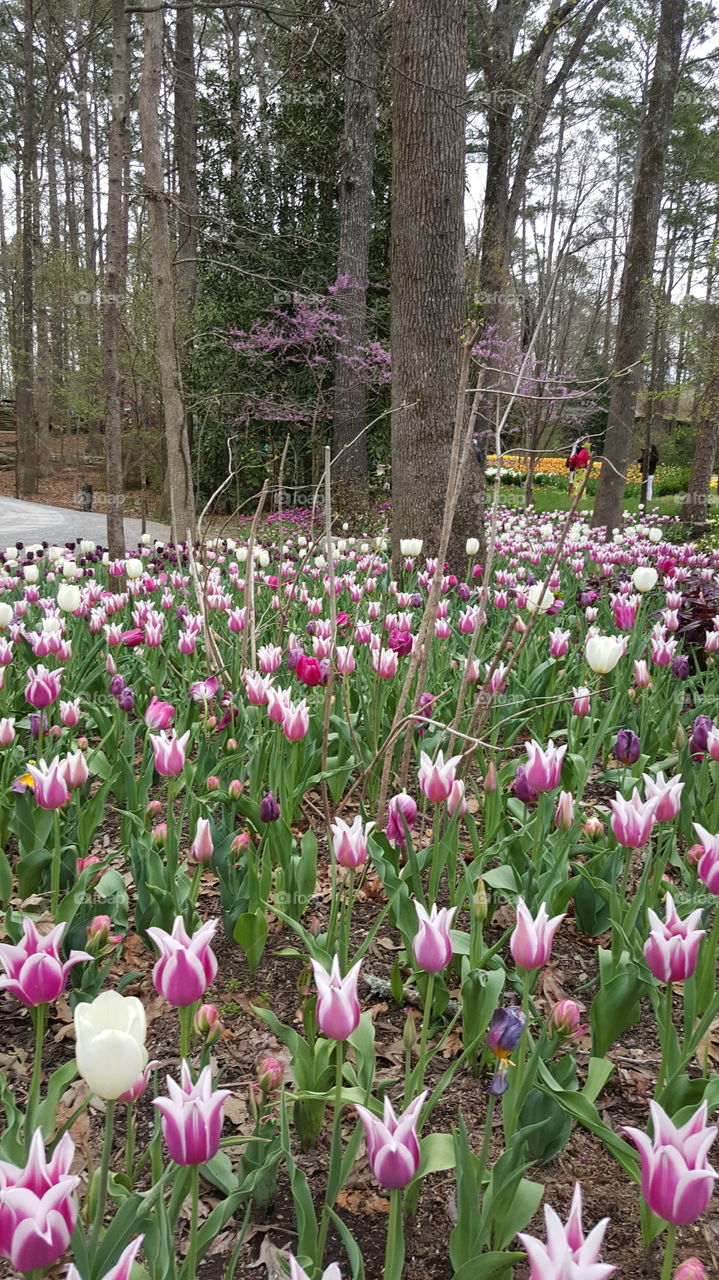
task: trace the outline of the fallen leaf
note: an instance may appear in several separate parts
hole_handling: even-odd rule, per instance
[[[341,1208],[355,1215],[378,1214],[387,1214],[389,1210],[389,1200],[374,1193],[369,1193],[365,1190],[360,1188],[345,1188],[338,1194],[336,1203]]]

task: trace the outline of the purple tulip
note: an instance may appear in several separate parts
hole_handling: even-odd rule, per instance
[[[135,703],[135,698],[134,693],[130,687],[126,686],[117,696],[117,704],[119,709],[127,713],[131,713],[134,709]]]
[[[213,982],[217,972],[217,961],[210,945],[218,924],[217,920],[209,920],[190,937],[186,931],[182,917],[176,917],[171,934],[158,927],[148,927],[147,932],[160,951],[160,956],[153,970],[153,981],[157,991],[172,1005],[179,1008],[188,1006],[201,999],[207,989]]]
[[[273,793],[269,792],[261,799],[259,807],[259,819],[264,823],[269,823],[277,821],[280,817],[280,807]]]
[[[700,714],[694,720],[689,741],[689,748],[693,759],[701,758],[701,756],[707,749],[708,736],[714,726],[712,719],[708,715]]]
[[[411,831],[414,827],[417,816],[417,805],[412,797],[403,792],[391,798],[388,805],[387,815],[386,834],[389,842],[397,846],[404,846],[407,841],[407,830]]]
[[[628,729],[620,730],[617,736],[614,751],[615,758],[622,764],[626,766],[633,765],[638,759],[641,751],[640,740],[634,732]]]
[[[153,1104],[161,1111],[163,1136],[171,1159],[181,1166],[200,1165],[212,1159],[219,1151],[223,1121],[223,1106],[226,1098],[232,1095],[230,1090],[212,1090],[211,1067],[205,1066],[194,1086],[188,1063],[183,1060],[181,1070],[181,1085],[167,1076],[168,1098],[154,1099]]]
[[[511,786],[512,794],[524,804],[530,804],[535,802],[538,798],[538,791],[530,785],[527,776],[527,766],[520,763],[517,768],[515,779]]]
[[[23,920],[23,939],[18,945],[0,944],[0,962],[5,970],[6,976],[0,978],[0,987],[16,997],[25,1007],[33,1007],[54,1001],[64,989],[69,971],[80,961],[93,959],[88,952],[71,950],[69,959],[63,963],[59,952],[60,942],[66,927],[64,923],[58,925],[45,935],[39,934],[33,920],[26,916]]]
[[[713,1192],[715,1179],[719,1176],[707,1161],[708,1152],[716,1137],[717,1127],[706,1127],[707,1103],[703,1102],[695,1114],[682,1127],[677,1128],[657,1102],[653,1100],[650,1104],[654,1133],[652,1140],[642,1131],[627,1126],[624,1130],[640,1152],[642,1173],[641,1181],[642,1193],[651,1211],[669,1223],[680,1226],[695,1222],[706,1210]]]
[[[616,1266],[599,1262],[599,1256],[609,1219],[605,1218],[596,1225],[585,1238],[582,1226],[582,1205],[580,1184],[576,1182],[569,1218],[564,1226],[552,1206],[545,1205],[547,1244],[525,1233],[519,1233],[519,1238],[527,1254],[530,1265],[530,1280],[570,1280],[607,1280],[616,1270]]]
[[[679,654],[674,659],[671,665],[671,670],[674,677],[678,679],[686,680],[690,673],[690,664],[688,659],[684,654]]]
[[[508,1088],[508,1069],[510,1064],[510,1058],[520,1039],[526,1023],[526,1014],[517,1006],[496,1009],[491,1017],[487,1038],[487,1047],[498,1060],[498,1066],[489,1088],[489,1093],[500,1097]]]
[[[456,908],[437,908],[435,903],[428,914],[422,903],[414,902],[419,922],[419,928],[412,941],[412,948],[415,961],[419,968],[428,973],[437,973],[445,969],[452,957],[452,943],[450,937],[450,930],[453,918],[456,913]]]
[[[67,1248],[77,1221],[78,1207],[73,1194],[81,1179],[70,1173],[74,1152],[74,1144],[68,1133],[59,1141],[48,1163],[46,1159],[41,1128],[33,1133],[27,1165],[21,1169],[5,1161],[0,1164],[0,1257],[8,1258],[17,1272],[29,1272],[50,1267],[62,1257]]]
[[[679,918],[672,896],[667,892],[665,903],[665,922],[661,921],[653,910],[649,908],[648,915],[651,929],[644,947],[644,955],[652,974],[661,982],[683,982],[695,972],[699,946],[706,930],[696,928],[703,914],[700,907],[683,920]]]
[[[361,1106],[355,1107],[364,1127],[368,1158],[374,1176],[380,1184],[389,1189],[399,1189],[408,1185],[417,1173],[420,1162],[420,1151],[416,1130],[421,1110],[427,1095],[426,1090],[415,1099],[401,1116],[396,1116],[389,1098],[385,1096],[383,1120],[378,1119],[372,1112]]]
[[[358,1026],[360,1018],[360,1008],[357,992],[358,980],[361,961],[356,962],[343,979],[340,974],[339,959],[334,956],[329,974],[319,961],[311,960],[317,991],[316,1020],[320,1031],[331,1040],[345,1041]]]

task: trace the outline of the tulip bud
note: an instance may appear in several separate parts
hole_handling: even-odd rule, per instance
[[[80,737],[76,740],[77,748],[84,751],[89,747],[89,738],[82,736],[84,737]]]
[[[486,771],[483,783],[483,788],[486,794],[497,790],[498,784],[496,769],[494,762],[490,761]]]
[[[159,800],[152,800],[147,804],[145,812],[146,820],[150,821],[160,815],[163,811],[163,803]]]
[[[242,832],[234,837],[231,844],[231,852],[236,855],[243,853],[247,848],[249,844],[249,836],[247,832]]]
[[[604,824],[596,815],[592,815],[582,824],[582,831],[589,839],[594,840],[604,835],[606,829]]]
[[[555,811],[555,827],[565,830],[571,829],[574,821],[574,801],[571,793],[561,790]]]
[[[403,1045],[405,1052],[411,1054],[417,1042],[417,1033],[416,1018],[414,1014],[411,1010],[407,1010],[407,1014],[403,1029]]]
[[[151,839],[154,846],[161,846],[167,841],[168,828],[166,822],[162,822],[155,825],[152,829],[151,834]]]
[[[673,743],[675,751],[680,751],[686,742],[686,735],[682,726],[678,723],[674,737]]]
[[[235,752],[237,750],[238,746],[237,740],[233,738],[230,738],[226,740],[225,749],[228,754]]]
[[[489,897],[483,880],[480,876],[477,883],[472,899],[472,913],[475,919],[481,924],[485,922],[488,916],[489,904]]]
[[[228,786],[228,794],[230,798],[235,801],[239,800],[243,793],[244,789],[244,785],[242,781],[238,779],[232,779]]]
[[[104,949],[108,942],[112,925],[110,917],[106,915],[98,915],[92,919],[86,930],[86,945],[88,950],[92,955],[96,955]]]
[[[284,1073],[283,1065],[274,1057],[265,1057],[260,1063],[258,1069],[258,1083],[261,1090],[265,1094],[279,1089],[283,1081]]]
[[[550,1036],[558,1036],[564,1039],[570,1039],[574,1038],[582,1033],[580,1008],[575,1001],[566,999],[556,1003],[550,1013],[547,1025],[547,1029]]]
[[[280,816],[280,807],[275,797],[272,792],[268,792],[262,799],[259,806],[259,816],[261,821],[265,823],[273,822],[278,820]]]
[[[695,1257],[691,1257],[680,1264],[674,1274],[674,1280],[708,1280],[708,1274],[701,1261]]]
[[[700,844],[694,844],[687,849],[686,854],[687,863],[692,866],[697,866],[704,853],[704,847]]]
[[[203,1004],[196,1010],[193,1021],[195,1031],[208,1047],[213,1045],[220,1039],[222,1032],[222,1026],[217,1008],[214,1004]]]

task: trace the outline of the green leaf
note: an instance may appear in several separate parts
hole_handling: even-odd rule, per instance
[[[525,1257],[524,1253],[491,1252],[482,1254],[477,1258],[465,1263],[455,1272],[453,1280],[510,1280],[514,1266],[521,1262]]]
[[[263,913],[246,912],[237,920],[233,933],[233,938],[239,944],[246,956],[250,971],[253,975],[260,962],[266,943],[269,930],[266,918]]]
[[[594,1103],[610,1078],[614,1071],[614,1064],[604,1058],[591,1057],[589,1061],[586,1081],[581,1093]]]
[[[446,1171],[455,1167],[455,1147],[453,1134],[444,1132],[436,1132],[427,1135],[419,1141],[421,1157],[416,1179],[420,1180],[429,1174]]]
[[[640,998],[649,991],[649,983],[642,977],[634,963],[628,962],[602,987],[593,1000],[591,1011],[592,1049],[594,1057],[602,1058],[613,1043],[617,1041],[626,1030],[638,1022],[641,1014]]]

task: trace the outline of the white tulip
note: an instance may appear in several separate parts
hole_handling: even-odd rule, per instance
[[[23,576],[25,581],[30,584],[36,584],[39,578],[39,571],[37,565],[33,563],[23,566]]]
[[[62,557],[62,548],[56,545],[54,545],[49,547],[46,553],[48,560],[53,563],[57,562]]]
[[[133,580],[139,579],[143,572],[143,568],[142,561],[138,558],[132,558],[125,560],[125,572],[128,579]]]
[[[110,559],[109,552],[105,551],[102,556],[102,564],[105,566],[109,565]]]
[[[320,569],[326,566],[326,561],[324,556],[320,554],[314,557],[314,565]]]
[[[58,589],[57,598],[58,607],[64,612],[73,613],[80,607],[81,599],[81,592],[79,586],[69,583],[62,583]]]
[[[92,554],[96,549],[96,543],[91,540],[80,540],[80,551],[84,554]]]
[[[237,547],[235,554],[235,557],[238,563],[246,563],[248,556],[248,550],[247,546]]]
[[[400,551],[401,555],[411,558],[416,558],[421,554],[423,545],[423,539],[404,539],[400,540]]]
[[[146,532],[140,535],[140,544],[145,547],[149,547],[151,543],[151,535]]]
[[[59,632],[62,628],[62,624],[60,620],[56,615],[52,614],[47,616],[43,619],[41,629],[44,634],[53,634]],[[64,583],[60,588],[60,591],[69,590],[78,590]]]
[[[307,538],[303,535],[298,535],[297,539],[297,543],[299,547],[305,547],[307,544]]]
[[[18,552],[16,546],[7,546],[5,549],[5,557],[6,561],[12,562],[17,561]]]
[[[466,542],[466,554],[469,556],[473,556],[477,554],[479,550],[479,540],[476,538],[468,538]]]
[[[526,593],[526,608],[531,613],[546,613],[553,606],[555,599],[554,595],[545,587],[543,583],[535,583],[530,586]]]
[[[660,529],[656,528],[651,528],[648,533],[648,537],[649,541],[655,544],[660,542],[662,538],[662,533]]]
[[[649,566],[641,566],[634,570],[632,577],[632,581],[636,590],[643,594],[649,592],[656,586],[658,579],[658,574],[656,570]]]
[[[264,548],[260,548],[259,552],[257,555],[257,560],[260,567],[265,568],[269,565],[270,561],[269,553]]]
[[[80,1003],[75,1007],[74,1018],[76,1041],[76,1056],[78,1071],[93,1093],[107,1100],[114,1100],[131,1088],[141,1075],[148,1061],[148,1054],[145,1047],[146,1019],[143,1004],[137,997],[124,997],[114,991],[102,992],[93,1002]]]
[[[585,658],[592,670],[600,674],[607,674],[614,668],[623,654],[624,647],[622,641],[614,637],[597,634],[588,638],[585,647]]]
[[[82,571],[78,567],[73,560],[64,560],[62,566],[63,577],[68,580],[73,580],[80,575]]]
[[[8,604],[4,602],[0,602],[0,628],[6,628],[12,623],[14,616],[14,609]]]

